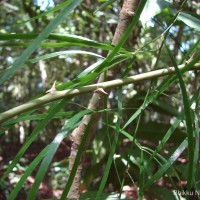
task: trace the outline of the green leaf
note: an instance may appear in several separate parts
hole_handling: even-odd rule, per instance
[[[34,63],[38,62],[42,60],[44,60],[58,56],[65,55],[76,54],[91,55],[96,57],[103,58],[101,55],[96,54],[92,52],[79,50],[67,50],[69,51],[64,51],[56,52],[48,54],[38,57],[34,59],[29,60],[28,63]]]
[[[164,199],[177,200],[177,199],[174,194],[173,191],[170,190],[163,187],[155,187],[157,188],[153,188],[152,191],[155,195],[154,198]]]
[[[104,72],[109,69],[110,69],[119,63],[123,62],[124,61],[133,57],[133,54],[131,53],[124,53],[126,54],[121,54],[114,57],[108,65],[108,66],[99,71],[97,68],[104,62],[104,60],[100,60],[90,66],[78,75],[78,78],[81,78],[90,73],[90,74],[94,72],[94,74],[96,70],[97,71],[96,76],[97,76],[103,72]]]
[[[170,6],[170,3],[168,1],[162,0],[147,0],[147,2],[141,15],[140,19],[143,25],[145,25],[145,23],[158,14],[162,12],[162,10]]]
[[[68,15],[83,1],[81,0],[73,0],[72,3],[64,7],[62,11],[58,14],[58,16],[54,18],[38,36],[30,45],[21,55],[13,64],[12,66],[5,71],[0,79],[0,84],[1,84],[7,80],[14,75],[14,74],[18,69],[22,68],[24,63],[27,59],[39,46],[42,41],[47,38],[52,31],[65,19],[66,15]]]
[[[173,124],[168,130],[164,136],[160,142],[159,140],[159,144],[154,151],[154,152],[151,157],[150,160],[151,161],[155,156],[164,146],[167,142],[171,136],[173,132],[174,132],[181,122],[181,119],[177,119]]]
[[[147,0],[142,0],[139,5],[137,9],[136,13],[129,25],[125,32],[119,41],[116,45],[114,49],[110,52],[104,61],[99,65],[95,71],[98,73],[98,72],[102,71],[108,67],[110,62],[119,51],[120,49],[129,37],[132,32],[133,29],[136,25]]]
[[[51,108],[51,112],[49,112],[47,116],[39,123],[33,131],[29,138],[26,141],[13,160],[2,177],[1,176],[0,183],[8,176],[8,175],[14,167],[25,152],[31,144],[35,139],[40,131],[51,121],[54,116],[62,107],[66,105],[66,104],[69,100],[64,99],[59,103],[53,106],[53,108]]]
[[[116,131],[111,148],[111,149],[106,166],[104,172],[103,178],[102,178],[101,182],[97,195],[95,199],[99,200],[102,195],[103,191],[103,190],[107,181],[107,180],[109,173],[115,151],[115,150],[117,146],[118,139],[120,130],[120,125],[122,117],[122,88],[118,89],[118,113],[117,115],[118,117],[116,125]]]
[[[191,28],[196,29],[194,30],[200,31],[200,19],[197,18],[191,15],[184,12],[180,12],[179,17],[178,15],[178,20],[182,21],[183,22],[188,26]],[[170,12],[174,15],[178,12],[173,9],[170,9]]]
[[[198,39],[196,43],[195,41],[195,44],[191,47],[190,48],[186,54],[185,54],[180,62],[182,65],[183,61],[187,61],[192,55],[195,51],[197,47],[198,47],[200,43],[200,39]]]
[[[110,5],[117,0],[109,0],[107,1],[100,6],[99,8],[94,11],[94,14],[99,11],[104,9],[105,8],[109,5]]]
[[[59,146],[62,141],[74,128],[78,126],[81,122],[78,123],[79,120],[85,115],[91,113],[91,111],[89,110],[86,110],[82,111],[77,114],[69,120],[65,122],[65,124],[62,128],[61,130],[56,136],[49,146],[48,150],[41,164],[35,179],[35,181],[30,191],[29,191],[27,199],[30,200],[34,199],[37,193],[39,186],[42,181],[53,158]]]
[[[58,5],[55,7],[47,11],[36,16],[31,18],[28,20],[17,23],[11,26],[14,27],[15,27],[25,23],[30,22],[43,17],[43,16],[47,16],[47,15],[52,13],[61,9],[65,6],[69,5],[72,1],[73,0],[68,0],[64,2],[59,5]]]
[[[40,43],[40,46],[45,47],[56,47],[77,46],[92,47],[101,49],[106,50],[113,50],[114,48],[114,46],[109,44],[101,43],[94,40],[89,39],[85,37],[75,35],[71,34],[51,34],[45,39],[53,40],[57,41],[57,43],[52,43],[54,42],[48,43]],[[18,33],[16,34],[0,34],[0,41],[4,41],[13,40],[17,39],[18,41],[20,39],[24,41],[25,40],[30,40],[34,39],[38,37],[38,34],[22,34]],[[14,42],[12,43],[4,43],[0,44],[0,46],[7,46],[5,45],[12,46],[27,46],[31,44],[27,43],[24,43]],[[120,52],[126,52],[126,50],[122,48],[121,47]]]
[[[81,72],[78,76],[78,78],[84,77],[84,76],[88,74],[101,64],[103,61],[104,60],[100,60],[98,61],[87,68]]]
[[[3,123],[2,125],[4,126],[17,123],[21,121],[26,121],[37,120],[41,120],[45,118],[48,114],[49,113],[45,113],[43,114],[39,114],[29,115],[29,114],[24,116],[24,115],[17,117],[19,118],[9,120]],[[54,118],[58,118],[69,117],[73,115],[73,112],[71,111],[69,112],[59,112],[55,114]]]
[[[167,162],[159,169],[153,177],[147,181],[143,188],[143,190],[146,190],[148,188],[163,175],[172,165],[179,157],[183,151],[184,151],[187,146],[187,140],[184,140],[176,150],[171,156]]]
[[[200,147],[199,149],[200,134],[200,126],[199,128],[200,121],[198,116],[197,115],[196,113],[195,116],[195,120],[194,118],[195,126],[195,144],[194,159],[194,173],[195,175],[198,174],[198,167],[195,166],[198,166],[199,156],[199,154],[200,150],[199,152]]]
[[[167,103],[164,101],[159,99],[155,101],[154,100],[153,105],[156,105],[158,108],[158,112],[163,113],[174,116],[179,117],[180,115],[178,111],[178,110],[168,103]]]
[[[198,19],[195,17],[193,17],[193,16],[183,12],[182,11],[178,17],[178,19],[182,21],[187,25],[192,28],[193,28],[198,31],[200,31],[200,19]]]
[[[42,159],[46,153],[49,147],[50,146],[46,146],[39,154],[32,162],[26,170],[22,177],[21,177],[19,181],[10,194],[8,198],[8,200],[12,200],[15,199],[20,190],[21,188],[22,190],[23,185],[25,182],[27,178],[33,171]]]
[[[169,48],[166,43],[166,47],[169,55],[174,65],[175,70],[178,78],[179,79],[179,83],[181,90],[183,98],[184,110],[185,118],[187,129],[188,148],[188,159],[187,182],[187,186],[188,192],[191,188],[194,180],[194,141],[194,137],[193,122],[192,117],[189,100],[188,97],[186,87],[184,82],[182,78],[182,74],[181,74],[174,57],[171,52]]]
[[[164,165],[168,163],[168,160],[164,158],[161,154],[157,154],[157,159],[155,156],[154,160],[161,166],[162,169],[163,165],[162,163],[164,163]],[[176,185],[173,180],[172,181],[171,174],[167,171],[166,170],[166,175],[168,176],[171,183],[173,187],[173,189],[178,190]],[[168,167],[170,168],[168,169],[172,170],[178,181],[180,182],[181,180],[179,175],[173,166],[172,165]],[[154,152],[155,151],[147,147],[143,146],[141,148],[147,153],[151,155],[153,155]],[[148,171],[148,165],[146,165],[146,171]],[[183,189],[181,185],[179,189],[181,188],[182,191]],[[151,176],[149,179],[151,180]],[[144,187],[142,190],[144,191]],[[159,157],[159,161],[158,159]],[[145,189],[147,189],[146,187]]]
[[[147,99],[147,100],[144,105],[140,106],[134,114],[133,112],[133,114],[127,122],[122,129],[124,129],[136,118],[140,115],[140,114],[148,105],[156,100],[158,96],[162,94],[177,78],[176,79],[176,75],[172,76],[171,76],[165,79]],[[179,72],[182,74],[188,70],[190,68],[196,63],[200,60],[200,55],[197,55],[190,63],[186,64],[186,66]]]
[[[142,188],[143,188],[145,181],[145,172],[144,174],[145,170],[145,166],[144,168],[145,163],[144,154],[143,150],[141,148],[140,154],[139,169],[139,199],[143,199],[143,194],[144,196],[143,192]]]

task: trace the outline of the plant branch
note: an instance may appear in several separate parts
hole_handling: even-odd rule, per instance
[[[124,0],[122,8],[120,12],[118,24],[112,41],[112,45],[116,45],[113,51],[109,52],[107,57],[104,63],[102,63],[101,67],[105,66],[108,62],[112,60],[113,56],[116,54],[126,41],[130,35],[137,22],[147,0],[142,0],[139,5],[139,0]],[[71,135],[72,144],[71,149],[69,165],[69,175],[73,169],[74,162],[85,131],[88,124],[91,119],[91,115],[84,115],[84,122],[80,124],[80,126],[73,131]],[[82,161],[80,161],[78,170],[76,172],[75,176],[69,192],[67,196],[70,199],[79,199],[80,195],[80,185],[82,166]],[[102,99],[98,93],[94,93],[91,98],[88,105],[88,109],[93,110],[99,108],[102,103]],[[89,143],[91,140],[99,118],[98,114],[93,115],[93,120],[95,117],[95,123],[93,123],[93,128],[91,128],[89,136],[87,143]],[[116,77],[117,73],[116,69],[120,67],[112,69],[111,74],[113,80]],[[98,83],[104,82],[105,75],[103,72],[98,79]],[[137,15],[134,14],[138,6]],[[108,76],[108,74],[110,73],[106,72]],[[82,155],[84,155],[84,151]]]
[[[44,96],[11,109],[0,114],[0,123],[4,122],[5,121],[26,111],[37,108],[47,103],[66,98],[74,97],[75,96],[86,93],[90,93],[97,89],[98,88],[103,88],[104,90],[117,87],[120,86],[129,84],[141,81],[150,80],[160,77],[175,73],[175,71],[174,67],[168,67],[170,68],[161,69],[148,72],[136,75],[131,76],[123,79],[119,79],[103,82],[102,82],[95,84],[84,86],[78,89],[69,89],[61,91],[55,91],[52,95],[51,93],[44,95]],[[200,63],[198,63],[193,66],[190,70],[200,70]],[[179,70],[182,70],[185,66],[185,64],[178,66]]]

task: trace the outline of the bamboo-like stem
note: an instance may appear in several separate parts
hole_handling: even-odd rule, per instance
[[[73,97],[81,94],[88,93],[92,92],[98,88],[103,88],[104,90],[117,87],[120,86],[129,84],[141,81],[150,80],[160,77],[175,73],[175,71],[174,67],[168,67],[168,68],[156,70],[127,77],[127,78],[108,81],[90,85],[84,86],[78,89],[69,89],[61,91],[56,91],[52,94],[50,93],[43,96],[39,98],[16,107],[6,111],[0,114],[0,123],[4,122],[5,121],[26,111],[37,108],[47,103],[55,101],[60,99]],[[200,69],[200,63],[198,63],[193,66],[190,70],[196,70]],[[181,65],[177,66],[180,70],[184,68],[185,64]]]

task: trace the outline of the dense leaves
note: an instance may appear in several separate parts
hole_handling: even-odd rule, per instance
[[[0,90],[0,119],[6,118],[0,126],[0,160],[2,164],[0,168],[0,199],[37,199],[52,198],[65,199],[71,187],[80,159],[83,166],[82,176],[80,184],[81,199],[107,199],[111,198],[150,199],[174,199],[189,198],[188,193],[192,194],[192,199],[198,199],[200,194],[199,171],[199,119],[200,84],[199,70],[191,70],[193,66],[200,67],[200,38],[199,1],[165,1],[154,0],[140,1],[140,5],[128,28],[117,45],[110,45],[118,22],[118,16],[122,5],[121,1],[112,0],[106,1],[102,0],[94,1],[70,0],[66,1],[46,0],[41,6],[41,1],[12,1],[1,1],[0,36]],[[56,90],[73,89],[80,89],[84,86],[95,83],[101,73],[105,73],[105,81],[111,78],[117,79],[171,66],[175,68],[173,75],[137,82],[133,84],[126,84],[117,89],[113,84],[111,91],[106,91],[101,97],[103,104],[97,109],[88,111],[87,107],[92,91],[71,98],[53,101],[38,102],[46,93],[56,80]],[[73,169],[69,175],[69,157],[71,145],[70,134],[84,119],[85,114],[92,114],[92,119],[87,127],[78,151]],[[117,76],[113,77],[107,72],[111,69],[118,69]],[[22,110],[28,103],[36,106]],[[98,125],[95,121],[96,114],[100,116]],[[13,117],[6,117],[5,110]],[[179,70],[180,65],[184,65],[183,69]],[[94,136],[89,136],[92,131]],[[88,143],[90,137],[92,142]],[[84,151],[85,155],[81,157]]]

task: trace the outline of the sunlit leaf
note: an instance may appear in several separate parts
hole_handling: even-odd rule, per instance
[[[74,0],[72,3],[64,7],[63,9],[49,24],[28,47],[21,55],[18,59],[16,59],[12,66],[5,71],[0,79],[0,85],[14,75],[15,72],[20,68],[22,68],[24,63],[28,58],[39,46],[42,41],[47,38],[52,31],[65,19],[66,15],[70,14],[82,1],[83,0]]]

